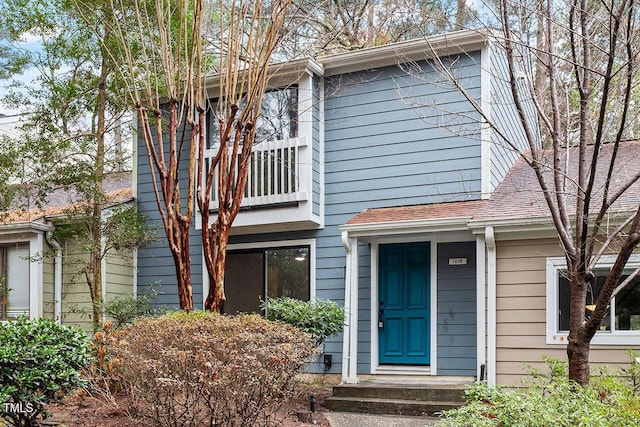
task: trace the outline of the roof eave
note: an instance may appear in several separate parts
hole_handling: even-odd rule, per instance
[[[411,61],[428,59],[437,56],[442,56],[479,50],[486,46],[489,40],[487,36],[475,30],[462,30],[459,31],[436,35],[425,38],[401,42],[387,45],[368,48],[318,58],[318,62],[324,67],[324,75],[334,75],[398,64]]]
[[[312,58],[303,58],[280,63],[269,64],[269,71],[268,86],[272,88],[296,83],[305,75],[313,75],[322,76],[324,73],[324,66]],[[207,90],[209,96],[216,96],[219,92],[220,81],[221,73],[217,73],[205,76],[204,82],[204,86]]]
[[[0,235],[4,236],[13,234],[34,233],[32,232],[40,233],[50,231],[54,229],[53,225],[47,223],[42,219],[40,220],[30,221],[26,221],[11,223],[6,223],[0,224]]]
[[[381,222],[352,224],[345,224],[338,227],[342,231],[346,231],[351,237],[366,237],[405,234],[452,231],[468,231],[467,225],[471,217],[457,217],[455,218],[427,219]]]

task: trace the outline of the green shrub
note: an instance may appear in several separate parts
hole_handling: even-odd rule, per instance
[[[345,316],[344,309],[335,302],[323,299],[317,299],[310,301],[303,301],[286,297],[279,298],[268,298],[262,304],[262,308],[265,312],[267,319],[281,321],[292,325],[313,336],[318,344],[324,342],[327,337],[340,333],[343,329],[345,320]]]
[[[0,419],[9,420],[14,426],[26,426],[37,425],[36,420],[40,415],[46,417],[45,405],[59,400],[65,395],[83,384],[79,371],[92,361],[90,343],[84,332],[56,324],[53,320],[45,319],[29,320],[25,317],[21,317],[15,321],[0,323]]]
[[[188,314],[183,312],[156,318],[142,318],[132,325],[108,334],[107,357],[110,361],[110,373],[119,381],[142,422],[161,426],[240,425],[267,425],[269,417],[295,392],[297,372],[314,351],[313,339],[308,335],[290,326],[267,321],[258,315],[223,316],[202,312]]]
[[[152,290],[152,293],[145,295],[120,295],[106,303],[104,309],[105,314],[113,320],[113,327],[117,329],[125,325],[133,323],[136,319],[143,316],[154,315],[157,309],[152,306],[151,301],[156,297],[156,292]]]
[[[628,376],[614,375],[602,375],[594,380],[590,386],[582,387],[567,378],[566,364],[554,359],[545,359],[550,372],[543,373],[531,368],[528,377],[524,382],[525,388],[508,391],[498,386],[492,387],[479,382],[467,392],[467,405],[457,409],[443,412],[444,420],[438,425],[449,426],[468,426],[472,427],[499,426],[545,427],[550,426],[566,427],[581,426],[640,426],[640,402],[628,382]]]

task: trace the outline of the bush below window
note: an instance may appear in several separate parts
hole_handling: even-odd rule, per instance
[[[316,299],[312,301],[303,301],[285,297],[279,298],[268,298],[262,304],[262,308],[265,312],[266,317],[270,320],[275,320],[284,322],[294,326],[305,332],[314,336],[318,344],[324,342],[328,337],[342,332],[345,321],[345,316],[344,309],[334,302],[329,300],[320,299]]]

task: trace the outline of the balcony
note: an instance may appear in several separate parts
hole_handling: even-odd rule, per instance
[[[247,181],[241,206],[241,210],[233,224],[233,234],[244,234],[258,232],[269,232],[318,228],[321,224],[320,215],[313,213],[312,186],[313,161],[312,148],[305,136],[274,141],[265,141],[254,145],[251,157]],[[211,196],[213,209],[217,206],[217,170]],[[217,147],[204,151],[208,167],[211,158],[215,155]]]

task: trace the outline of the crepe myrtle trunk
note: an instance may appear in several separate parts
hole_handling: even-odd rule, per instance
[[[176,271],[179,305],[181,310],[189,312],[193,311],[193,297],[191,273],[191,263],[190,254],[188,250],[189,240],[189,234],[182,232],[179,238],[181,242],[179,246],[180,250],[171,250]]]

